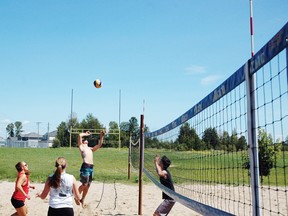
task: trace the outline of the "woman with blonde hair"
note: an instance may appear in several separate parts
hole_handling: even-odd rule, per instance
[[[80,197],[77,186],[76,180],[74,176],[66,173],[67,162],[64,157],[60,157],[56,160],[55,165],[56,169],[54,173],[48,177],[43,190],[42,193],[37,193],[35,197],[40,197],[41,199],[45,199],[50,191],[48,216],[60,216],[58,215],[72,216],[74,215],[73,202],[75,195],[75,200],[79,201]]]
[[[30,172],[28,166],[28,164],[23,161],[16,163],[15,167],[18,173],[17,178],[15,184],[15,189],[13,194],[11,198],[11,202],[13,206],[16,210],[16,213],[12,215],[25,216],[28,214],[28,209],[26,204],[25,203],[26,199],[30,200],[29,191],[30,187],[31,188],[35,189],[35,186],[30,184],[29,178]]]

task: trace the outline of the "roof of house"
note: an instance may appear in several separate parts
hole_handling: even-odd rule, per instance
[[[21,137],[34,138],[42,137],[43,136],[39,134],[34,132],[32,132],[30,133],[21,135]]]
[[[57,133],[57,130],[49,132],[49,137],[56,137]],[[45,133],[43,136],[45,136],[43,137],[47,136],[48,133]]]

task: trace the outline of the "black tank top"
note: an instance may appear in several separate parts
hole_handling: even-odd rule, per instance
[[[168,170],[164,170],[167,172],[167,179],[163,178],[165,177],[160,177],[160,180],[161,184],[170,189],[174,191],[175,191],[171,175],[169,171]],[[163,192],[162,193],[162,199],[166,199],[173,200],[173,199]]]

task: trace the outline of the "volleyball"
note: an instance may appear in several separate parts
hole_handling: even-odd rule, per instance
[[[96,79],[94,82],[94,86],[97,88],[101,88],[102,87],[102,83],[100,79]]]

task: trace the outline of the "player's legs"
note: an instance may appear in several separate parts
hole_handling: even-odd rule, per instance
[[[165,199],[158,207],[155,211],[153,215],[154,216],[167,216],[171,210],[175,203],[175,202],[176,201],[172,200]]]
[[[87,173],[87,169],[86,172],[81,172],[80,177],[80,182],[82,183],[79,187],[78,189],[80,196],[82,193],[82,197],[80,201],[82,205],[82,207],[83,207],[87,206],[85,204],[85,198],[88,192],[90,185],[92,181],[93,170],[90,169]]]
[[[17,200],[13,198],[11,198],[11,202],[16,211],[16,213],[12,215],[25,216],[28,214],[28,209],[26,204],[25,206],[25,202],[21,200]]]
[[[82,192],[82,197],[80,201],[82,205],[82,207],[83,207],[87,206],[85,204],[85,198],[88,192],[90,185],[84,186],[82,185],[79,187],[83,186],[81,190],[82,190],[83,194]]]
[[[16,209],[17,213],[18,216],[26,216],[28,213],[28,209],[26,205],[23,205],[25,206]]]

